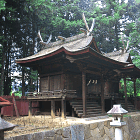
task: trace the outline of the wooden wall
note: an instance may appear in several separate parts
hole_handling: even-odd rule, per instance
[[[42,92],[49,91],[47,90],[51,91],[56,90],[60,90],[61,88],[61,75],[52,75],[51,77],[50,75],[48,79],[48,76],[44,77],[41,77],[40,80],[40,85],[41,83],[40,88],[41,88],[40,91]]]
[[[88,94],[96,94],[94,95],[99,94],[101,94],[101,83],[99,81],[97,84],[93,83],[89,84],[87,88],[88,88]]]
[[[119,93],[119,80],[118,82],[116,81],[117,82],[113,81],[109,81],[105,82],[105,87],[104,92],[105,94],[112,93]]]
[[[82,94],[82,79],[81,74],[73,73],[68,73],[64,76],[66,76],[66,81],[65,86],[67,90],[76,90],[78,94]]]
[[[115,93],[119,93],[119,82],[109,81],[105,82],[105,83],[104,87],[105,85],[104,90],[104,94],[108,95],[109,94]],[[93,83],[89,84],[88,89],[88,94],[91,94],[89,93],[94,94],[100,94],[101,92],[101,84],[99,80],[97,84],[94,83],[93,85]]]
[[[48,77],[44,77],[40,78],[40,87],[41,89],[40,90],[41,92],[48,91]]]

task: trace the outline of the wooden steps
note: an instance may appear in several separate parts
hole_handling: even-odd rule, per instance
[[[101,106],[95,101],[89,101],[87,100],[86,112],[86,116],[88,117],[97,116],[102,114]],[[83,105],[82,100],[73,100],[69,102],[71,103],[70,104],[78,116],[78,117],[82,117],[83,115]]]

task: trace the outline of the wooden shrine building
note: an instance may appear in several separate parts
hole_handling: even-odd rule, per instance
[[[83,117],[87,117],[99,115],[103,114],[111,108],[112,104],[117,103],[123,103],[122,97],[119,93],[119,82],[121,78],[124,78],[125,100],[124,105],[127,110],[129,104],[127,100],[126,82],[126,78],[130,77],[134,82],[135,104],[136,109],[136,88],[135,84],[136,78],[140,78],[140,70],[133,64],[130,56],[127,52],[123,50],[110,53],[106,54],[101,53],[97,46],[94,38],[91,33],[93,29],[94,25],[94,18],[91,28],[89,29],[83,13],[83,19],[85,23],[87,30],[81,29],[84,33],[77,35],[72,37],[66,38],[59,36],[60,40],[55,42],[49,43],[45,43],[42,39],[39,31],[39,36],[42,44],[45,45],[45,48],[36,54],[25,58],[16,60],[16,62],[22,66],[28,67],[32,67],[33,69],[38,71],[40,79],[40,91],[36,93],[34,92],[29,94],[28,98],[30,102],[29,113],[31,113],[31,102],[35,101],[39,101],[40,105],[40,112],[50,112],[52,117],[61,112],[61,116],[64,118],[67,114],[73,116]]]
[[[119,94],[119,82],[121,78],[124,78],[125,86],[125,95],[126,93],[126,78],[129,77],[133,79],[135,84],[135,79],[140,77],[140,70],[133,64],[129,53],[124,53],[120,51],[112,52],[114,53],[102,54],[97,47],[95,40],[93,36],[87,36],[83,33],[72,37],[66,38],[62,42],[62,40],[55,42],[47,44],[45,49],[31,56],[21,59],[16,60],[16,63],[20,64],[21,66],[32,67],[33,69],[38,71],[40,79],[40,92],[33,94],[29,94],[28,98],[30,102],[35,101],[39,101],[41,105],[40,110],[45,111],[50,111],[53,118],[55,115],[55,113],[61,111],[62,117],[66,117],[66,112],[72,116],[76,115],[80,117],[91,116],[97,115],[105,112],[106,105],[105,101],[108,99],[112,100],[116,100],[121,97]],[[124,101],[127,109],[127,95]],[[134,91],[136,95],[136,88],[134,85]]]

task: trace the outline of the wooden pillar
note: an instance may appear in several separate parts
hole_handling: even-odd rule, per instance
[[[67,100],[63,99],[61,101],[61,116],[62,118],[66,118],[66,101]]]
[[[133,83],[134,81],[134,95],[135,99],[134,100],[135,108],[137,111],[137,102],[136,89],[136,79],[134,79]]]
[[[51,100],[51,117],[54,118],[55,118],[55,101],[53,100]]]
[[[74,114],[74,109],[72,107],[72,117],[76,116]]]
[[[1,116],[1,110],[2,106],[0,106],[0,118]]]
[[[4,140],[4,131],[2,130],[0,130],[0,140]]]
[[[124,87],[125,99],[125,107],[126,111],[128,108],[127,97],[127,93],[126,82],[126,78],[124,78]]]
[[[101,76],[101,103],[102,109],[102,113],[105,113],[105,108],[104,95],[104,84],[103,73]]]
[[[48,91],[50,91],[50,76],[48,76]]]
[[[29,117],[32,116],[32,101],[29,100],[29,106],[28,115]]]
[[[84,72],[82,72],[82,93],[83,107],[83,118],[86,114],[86,73]]]

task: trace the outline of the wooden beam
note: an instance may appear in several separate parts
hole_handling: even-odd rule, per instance
[[[44,77],[48,76],[59,75],[63,73],[62,71],[60,72],[55,72],[43,74],[39,74],[39,77]]]
[[[102,109],[102,113],[105,113],[105,108],[104,95],[104,83],[103,74],[101,74],[101,103]]]
[[[101,73],[93,71],[87,70],[86,69],[86,73],[97,75],[101,75]]]
[[[86,73],[84,72],[82,72],[82,93],[83,107],[83,117],[86,116]]]
[[[128,108],[127,95],[127,91],[126,82],[126,78],[124,78],[124,87],[125,99],[125,107],[126,111]]]
[[[28,116],[31,117],[32,115],[32,101],[29,100],[29,107]]]
[[[66,101],[67,100],[63,99],[61,101],[61,116],[62,118],[66,118]]]
[[[137,102],[136,89],[136,80],[135,78],[133,82],[134,84],[134,95],[135,99],[134,100],[135,108],[137,111]]]
[[[54,118],[55,118],[55,101],[53,100],[51,100],[51,117]]]

